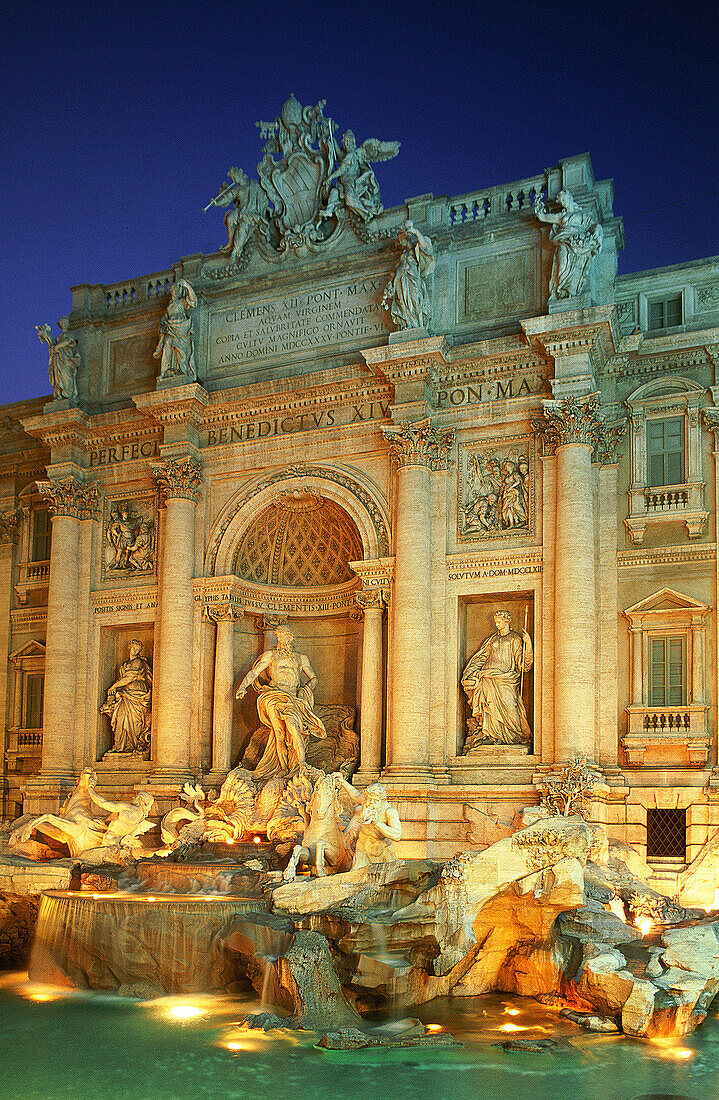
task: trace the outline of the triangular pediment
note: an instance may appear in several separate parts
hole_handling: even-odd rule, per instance
[[[708,610],[708,605],[669,588],[665,587],[625,610],[624,614],[630,617],[634,615],[655,611],[675,611],[680,610],[698,612],[704,612]]]
[[[42,643],[32,639],[10,655],[10,661],[16,661],[23,658],[34,657],[45,657],[46,653],[46,646]]]

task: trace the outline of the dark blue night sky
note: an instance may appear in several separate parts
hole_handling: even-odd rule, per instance
[[[71,309],[71,284],[110,283],[164,269],[183,256],[214,251],[226,240],[220,211],[201,212],[233,164],[254,175],[262,144],[254,120],[274,118],[291,91],[305,104],[326,98],[325,114],[358,136],[402,141],[399,157],[376,167],[385,207],[422,193],[456,195],[536,174],[564,157],[589,150],[597,178],[615,178],[615,213],[624,216],[628,248],[619,256],[622,273],[718,254],[717,112],[718,26],[716,3],[588,3],[409,4],[402,0],[307,3],[219,0],[203,2],[29,2],[6,12],[0,32],[0,61],[5,89],[0,120],[3,153],[0,168],[5,215],[2,236],[3,305],[0,309],[3,402],[49,393],[46,349],[38,340],[33,325],[56,320]]]

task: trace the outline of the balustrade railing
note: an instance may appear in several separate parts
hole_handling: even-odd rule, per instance
[[[689,730],[691,725],[690,713],[687,708],[663,708],[649,711],[644,715],[644,729],[648,731],[665,732],[677,732]]]
[[[142,279],[104,287],[106,306],[109,311],[115,311],[147,301],[157,300],[168,295],[174,282],[174,273],[171,271],[158,273]]]
[[[38,747],[42,745],[43,737],[43,729],[27,729],[21,728],[17,730],[17,743],[18,749],[29,747]]]
[[[507,185],[497,186],[450,199],[448,205],[448,224],[453,227],[493,217],[515,213],[527,213],[533,211],[538,194],[547,195],[547,181],[543,174]]]
[[[649,512],[662,512],[682,510],[688,508],[689,496],[689,488],[685,486],[675,486],[670,488],[645,488],[644,493],[645,509]]]

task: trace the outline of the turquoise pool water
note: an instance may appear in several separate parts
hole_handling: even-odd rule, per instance
[[[533,1001],[500,995],[432,1002],[416,1012],[428,1023],[439,1023],[465,1044],[448,1050],[411,1048],[332,1053],[314,1048],[315,1035],[250,1032],[236,1025],[244,1013],[260,1008],[255,1000],[208,996],[176,997],[141,1003],[108,995],[55,991],[27,984],[24,975],[6,975],[0,982],[1,1097],[5,1100],[87,1100],[184,1100],[188,1098],[241,1098],[245,1100],[436,1100],[626,1100],[660,1094],[707,1100],[719,1097],[719,1008],[693,1037],[669,1047],[589,1034]],[[540,1054],[508,1053],[491,1045],[507,1038],[557,1038],[563,1045],[560,1051]]]

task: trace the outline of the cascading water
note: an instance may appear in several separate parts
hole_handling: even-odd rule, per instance
[[[257,900],[201,896],[146,896],[129,894],[93,895],[65,892],[43,894],[29,970],[32,980],[94,989],[129,990],[136,986],[171,993],[186,993],[223,988],[232,980],[232,966],[222,949],[220,932],[242,909],[259,908]]]

